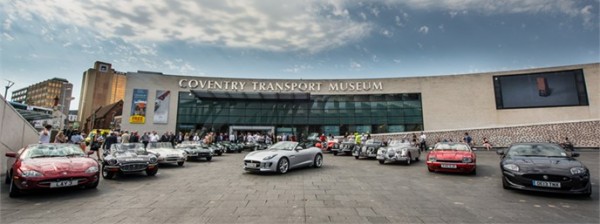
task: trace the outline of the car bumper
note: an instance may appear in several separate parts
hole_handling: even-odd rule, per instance
[[[105,170],[112,172],[116,172],[129,173],[139,172],[147,170],[152,170],[158,168],[157,164],[149,164],[139,163],[137,164],[123,164],[119,166],[110,166],[108,165],[104,167],[104,171]]]
[[[476,164],[474,163],[451,163],[437,162],[433,162],[427,161],[427,165],[429,169],[438,172],[443,172],[464,173],[469,173],[473,172],[476,168]],[[454,165],[455,167],[456,168],[452,168],[446,167],[447,165],[451,166]]]
[[[401,161],[403,162],[408,160],[410,158],[407,156],[402,156],[401,154],[397,154],[397,153],[393,155],[385,154],[378,154],[376,158],[378,160],[383,160],[392,162]]]
[[[20,189],[23,190],[48,189],[70,187],[84,186],[89,185],[99,180],[99,172],[87,175],[80,175],[68,177],[64,177],[32,178],[26,178],[18,176],[13,177],[15,185]],[[58,182],[62,183],[62,186],[56,186]],[[69,186],[63,186],[66,182]]]
[[[248,160],[244,160],[244,170],[254,172],[276,172],[277,170],[277,161],[266,161]]]
[[[159,164],[176,163],[180,162],[184,162],[186,158],[184,157],[178,157],[176,158],[159,158],[158,161]]]
[[[577,176],[573,176],[567,177],[569,179],[565,181],[556,180],[558,181],[548,181],[551,182],[560,183],[560,187],[556,188],[548,187],[539,187],[533,185],[533,181],[546,181],[542,179],[539,180],[528,178],[522,175],[513,173],[508,171],[503,171],[503,181],[505,182],[505,186],[514,189],[524,190],[531,191],[552,193],[571,194],[588,194],[591,190],[591,183],[588,175],[587,177]]]

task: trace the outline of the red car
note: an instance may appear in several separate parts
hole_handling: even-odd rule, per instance
[[[5,154],[8,158],[7,164],[12,164],[7,171],[6,180],[6,184],[10,184],[9,193],[9,197],[16,197],[29,190],[57,188],[82,186],[88,188],[97,188],[99,181],[99,163],[94,159],[88,157],[93,151],[88,152],[86,156],[79,146],[74,144],[32,144],[16,152],[8,152]]]
[[[435,172],[437,171],[446,172],[467,173],[472,174],[476,174],[476,155],[471,148],[467,144],[463,143],[444,143],[437,143],[429,153],[428,153],[426,162],[429,172]]]

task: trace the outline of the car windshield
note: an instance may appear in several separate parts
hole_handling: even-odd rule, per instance
[[[402,140],[391,140],[388,144],[388,146],[410,146],[410,143],[408,142],[406,142]]]
[[[434,150],[437,151],[471,151],[470,147],[467,145],[463,143],[439,143],[435,145]]]
[[[514,145],[510,147],[507,153],[510,156],[530,156],[551,157],[567,157],[567,154],[560,146],[552,144],[523,144],[521,145]]]
[[[291,150],[295,149],[298,144],[298,142],[286,141],[281,141],[283,142],[279,142],[271,146],[269,149],[274,150]]]
[[[111,147],[111,152],[116,153],[124,153],[129,152],[138,153],[142,153],[146,150],[144,150],[144,145],[141,143],[119,143],[117,144],[112,144]]]
[[[53,157],[79,156],[83,156],[85,155],[79,146],[74,144],[36,144],[32,145],[29,145],[26,150],[23,158],[27,159],[28,158]]]
[[[147,148],[149,149],[164,148],[168,148],[172,149],[173,147],[171,143],[169,142],[150,142],[152,143],[148,143]]]
[[[372,139],[368,140],[364,143],[366,144],[373,145],[380,145],[381,143],[381,141]]]

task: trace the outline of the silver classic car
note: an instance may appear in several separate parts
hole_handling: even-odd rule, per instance
[[[377,152],[377,156],[376,157],[380,164],[384,164],[387,161],[392,162],[401,161],[409,165],[410,165],[412,161],[418,161],[421,153],[418,147],[412,145],[408,142],[403,141],[399,140],[391,140],[388,144],[388,146],[380,148]]]
[[[342,139],[342,143],[336,148],[332,148],[332,152],[334,156],[337,156],[339,154],[351,155],[355,148],[360,147],[360,146],[356,144],[354,136],[351,136],[345,139]]]
[[[182,150],[174,149],[170,142],[150,142],[147,146],[147,151],[154,154],[158,157],[158,164],[171,163],[177,163],[178,166],[183,166],[187,156]]]
[[[181,150],[182,150],[186,153],[187,159],[188,160],[198,160],[201,158],[206,158],[207,161],[211,161],[213,156],[212,152],[209,148],[201,146],[203,144],[198,141],[183,141],[183,142],[179,144],[174,148]]]
[[[323,163],[323,159],[322,150],[314,146],[314,142],[304,142],[282,141],[271,146],[265,150],[255,151],[247,154],[244,160],[244,170],[252,172],[275,172],[283,174],[288,172],[289,169],[310,166],[317,168],[321,167]]]
[[[158,160],[156,156],[146,151],[142,143],[123,143],[119,144],[112,144],[110,150],[104,158],[102,165],[102,176],[106,179],[112,179],[117,174],[122,174],[145,171],[148,176],[155,176],[158,170]]]
[[[376,158],[378,148],[379,149],[382,145],[383,147],[383,142],[379,140],[373,139],[369,139],[363,143],[361,147],[355,147],[355,149],[352,153],[352,155],[356,158],[354,159],[358,159],[361,157],[372,158]]]

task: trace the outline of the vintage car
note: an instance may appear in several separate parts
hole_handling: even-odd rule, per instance
[[[213,156],[215,155],[220,156],[225,152],[225,147],[221,145],[217,144],[204,144],[204,142],[201,146],[205,148],[207,148],[211,151]]]
[[[200,142],[196,141],[183,141],[183,142],[179,144],[174,148],[184,151],[187,157],[186,159],[189,160],[198,160],[202,158],[206,158],[207,162],[212,160],[212,154],[211,150],[205,147],[202,147]]]
[[[187,156],[185,152],[181,150],[174,149],[170,142],[150,142],[147,146],[147,151],[157,156],[159,165],[160,164],[176,163],[179,166],[183,166]]]
[[[469,173],[475,175],[476,173],[476,155],[469,145],[464,143],[441,142],[443,143],[437,143],[427,155],[426,162],[427,167],[430,173],[431,172],[439,171],[442,172]]]
[[[33,144],[14,152],[6,152],[7,162],[8,166],[5,183],[10,185],[8,190],[10,197],[17,197],[28,191],[33,190],[57,188],[83,186],[87,188],[97,188],[99,181],[99,173],[100,165],[96,160],[88,157],[91,151],[85,154],[78,145],[72,144]]]
[[[354,147],[356,148],[352,151],[352,155],[356,158],[354,159],[358,159],[362,157],[371,158],[376,158],[378,149],[383,146],[383,142],[379,140],[373,139],[369,139],[363,143],[361,147]]]
[[[360,146],[356,144],[355,140],[356,139],[352,136],[342,141],[339,148],[333,148],[332,151],[333,155],[336,156],[339,154],[351,155],[355,148],[359,148]]]
[[[242,148],[238,145],[229,141],[222,141],[217,144],[219,144],[225,147],[225,152],[229,153],[234,152],[240,153],[242,152]]]
[[[102,165],[102,175],[104,179],[112,179],[117,174],[126,174],[131,173],[144,172],[149,176],[154,176],[158,171],[158,160],[156,156],[145,149],[143,143],[118,143],[116,144],[112,144],[110,150],[104,158]]]
[[[387,146],[380,148],[377,153],[377,157],[376,157],[380,164],[384,164],[386,161],[391,162],[395,162],[399,161],[403,162],[407,165],[409,165],[414,161],[419,161],[421,153],[419,148],[410,144],[411,143],[400,140],[392,140],[387,143]]]
[[[321,149],[316,147],[311,143],[288,141],[280,141],[270,147],[266,150],[255,151],[247,154],[244,159],[244,170],[251,172],[276,172],[282,174],[287,173],[289,169],[310,166],[317,168],[321,167],[323,163],[323,157]]]
[[[500,168],[502,172],[502,184],[504,189],[514,189],[543,192],[585,195],[589,197],[592,193],[592,189],[589,169],[582,163],[574,158],[580,155],[576,152],[566,152],[559,144],[545,143],[517,143],[511,145],[507,150],[497,150],[497,154],[501,155]]]
[[[333,151],[333,149],[339,149],[341,144],[341,140],[339,139],[331,138],[327,140],[326,150],[329,151]]]

